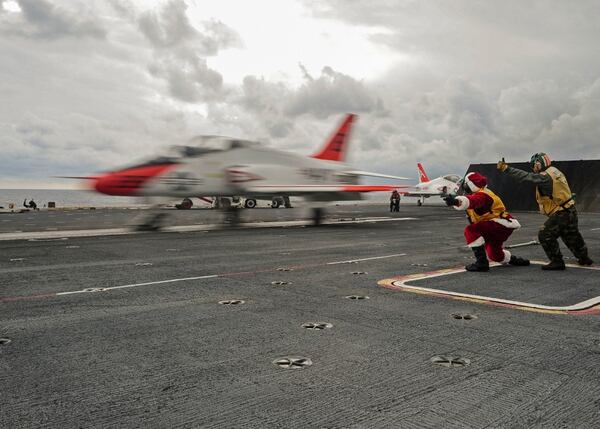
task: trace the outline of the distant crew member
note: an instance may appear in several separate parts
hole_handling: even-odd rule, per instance
[[[399,212],[400,199],[401,199],[400,195],[397,190],[393,190],[393,191],[390,197],[390,212]]]
[[[557,238],[561,237],[565,244],[578,260],[579,265],[592,265],[593,262],[588,255],[588,250],[583,238],[578,229],[578,217],[573,196],[565,176],[555,167],[551,165],[550,157],[544,153],[536,153],[531,157],[530,162],[533,174],[510,166],[503,159],[497,163],[497,168],[519,182],[530,182],[536,184],[536,198],[541,213],[549,217],[538,232],[539,241],[550,261],[548,264],[541,266],[545,270],[565,270],[565,265]]]
[[[32,198],[28,204],[26,198],[23,203],[24,207],[29,208],[33,210],[37,210],[37,205]]]
[[[470,224],[465,228],[464,233],[467,244],[472,250],[476,258],[475,262],[465,267],[467,271],[482,272],[489,271],[489,263],[488,258],[493,261],[518,266],[526,266],[530,264],[529,260],[515,256],[503,248],[503,244],[516,229],[520,228],[519,222],[507,212],[503,203],[499,197],[487,187],[487,178],[477,172],[471,172],[459,183],[460,189],[465,195],[448,195],[444,199],[447,205],[459,210],[466,210]]]

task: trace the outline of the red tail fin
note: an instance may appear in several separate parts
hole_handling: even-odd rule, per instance
[[[430,181],[421,163],[420,163],[417,164],[419,177],[419,183],[426,182]]]
[[[352,124],[357,115],[351,114],[347,114],[344,120],[334,134],[330,138],[321,150],[321,151],[311,156],[317,159],[335,161],[345,161],[346,145]]]

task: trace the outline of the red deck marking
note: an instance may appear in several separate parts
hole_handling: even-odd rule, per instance
[[[42,294],[23,296],[1,297],[0,298],[0,302],[7,302],[24,301],[41,299],[45,299],[57,297],[57,293],[54,293],[50,294]]]

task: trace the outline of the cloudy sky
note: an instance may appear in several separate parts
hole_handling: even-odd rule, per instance
[[[161,1],[121,0],[0,0],[0,188],[27,187],[65,187],[70,184],[49,176],[90,174],[141,159],[198,134],[217,134],[256,140],[273,147],[309,155],[320,145],[347,111],[359,114],[351,143],[349,162],[357,168],[415,177],[415,162],[422,161],[431,176],[465,170],[471,162],[495,162],[501,155],[516,162],[528,159],[532,152],[546,151],[555,159],[600,158],[600,1],[567,2],[560,0],[449,1],[399,0],[175,0]]]

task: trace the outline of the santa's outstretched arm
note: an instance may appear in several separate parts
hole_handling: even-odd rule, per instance
[[[473,194],[465,196],[457,196],[453,199],[455,200],[453,206],[456,210],[476,209],[481,207],[490,206],[493,202],[492,198],[488,195],[482,192],[478,192]]]

